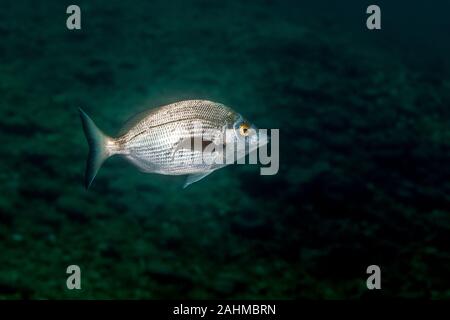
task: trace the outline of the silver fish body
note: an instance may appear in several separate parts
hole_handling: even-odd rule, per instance
[[[171,104],[140,113],[127,122],[116,139],[105,135],[97,128],[92,120],[80,109],[80,113],[84,130],[90,147],[90,151],[86,167],[85,184],[89,187],[102,163],[109,157],[113,155],[120,155],[124,157],[143,172],[171,175],[189,175],[185,187],[190,184],[199,180],[210,173],[228,164],[225,160],[227,156],[235,156],[239,152],[244,155],[258,147],[258,140],[255,128],[239,114],[230,108],[222,104],[204,100],[188,100]],[[238,145],[245,145],[245,150],[234,149],[233,154],[226,152],[226,146],[231,143]],[[236,144],[237,140],[246,143],[242,144]],[[206,148],[214,152],[205,152]]]

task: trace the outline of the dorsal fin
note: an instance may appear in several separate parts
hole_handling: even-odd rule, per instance
[[[154,112],[157,108],[155,109],[145,110],[136,114],[132,116],[128,119],[120,130],[118,135],[122,135],[126,133],[138,123],[148,116]]]

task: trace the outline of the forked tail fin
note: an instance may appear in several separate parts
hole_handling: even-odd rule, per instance
[[[79,107],[80,116],[82,121],[83,128],[89,147],[89,152],[87,161],[86,165],[85,176],[85,186],[87,190],[92,183],[98,171],[102,165],[105,160],[111,155],[107,148],[107,142],[113,140],[107,136],[99,129],[88,115]]]

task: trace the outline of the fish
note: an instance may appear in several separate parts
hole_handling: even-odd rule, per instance
[[[82,125],[89,147],[89,151],[86,166],[84,184],[88,190],[100,168],[107,158],[118,155],[122,157],[143,172],[167,175],[187,175],[184,188],[204,178],[216,170],[224,167],[241,159],[261,146],[267,143],[267,134],[260,133],[256,126],[248,121],[240,114],[223,104],[206,100],[185,100],[150,109],[137,114],[127,121],[115,137],[108,136],[100,130],[89,116],[79,107]]]

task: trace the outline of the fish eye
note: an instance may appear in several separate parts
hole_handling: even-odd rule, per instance
[[[250,133],[250,125],[248,123],[242,122],[244,123],[240,124],[239,131],[241,135],[245,137],[249,135]]]

